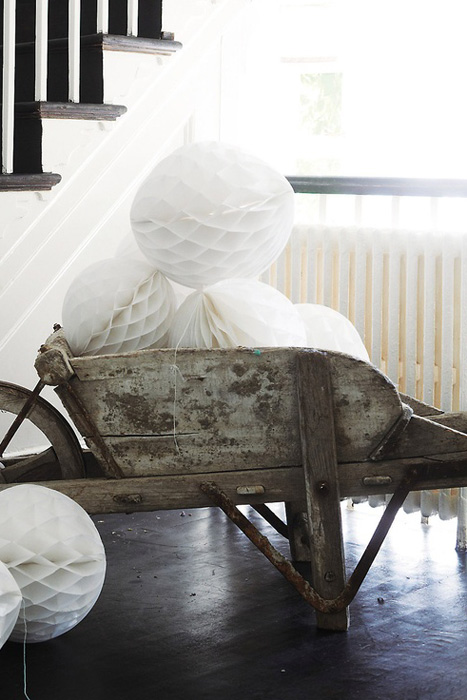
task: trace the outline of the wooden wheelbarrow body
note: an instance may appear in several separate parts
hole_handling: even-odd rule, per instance
[[[348,625],[348,604],[355,594],[409,490],[440,488],[467,485],[467,435],[461,430],[467,423],[463,414],[420,416],[415,413],[440,413],[399,394],[394,385],[372,365],[339,353],[302,349],[155,349],[126,354],[73,358],[60,331],[43,345],[35,364],[42,381],[53,386],[101,468],[102,478],[67,479],[47,483],[76,499],[88,512],[97,513],[220,506],[317,610],[319,627],[345,630]],[[395,493],[358,568],[346,583],[341,523],[340,502],[344,497]],[[236,508],[237,504],[250,504],[268,517],[264,504],[279,501],[286,503],[287,528],[269,520],[289,535],[292,559],[311,561],[312,586],[301,577],[289,561],[284,559]]]

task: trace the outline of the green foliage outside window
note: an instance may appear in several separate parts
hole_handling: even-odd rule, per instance
[[[341,134],[342,81],[342,73],[307,73],[301,75],[301,94],[300,98],[302,127],[312,135],[321,136],[337,136]]]

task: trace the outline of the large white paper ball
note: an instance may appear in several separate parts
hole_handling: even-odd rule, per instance
[[[175,296],[169,281],[148,262],[133,259],[113,258],[94,263],[77,276],[68,289],[63,303],[62,320],[65,336],[75,356],[135,351],[149,346],[160,347],[165,345],[168,332],[175,310]]]
[[[307,341],[307,346],[319,349],[337,351],[351,355],[370,363],[369,355],[357,330],[350,320],[336,310],[320,304],[296,304],[295,307],[299,313],[305,325]]]
[[[200,142],[181,147],[159,163],[137,192],[131,210],[131,224],[138,245],[150,261],[169,278],[182,285],[198,288],[231,277],[255,277],[266,269],[279,255],[287,243],[292,227],[294,215],[294,196],[292,188],[286,178],[259,159],[232,146],[216,142]]]
[[[4,564],[0,561],[0,650],[8,639],[16,623],[22,602],[22,596],[19,588],[14,578]]]
[[[184,301],[176,313],[169,336],[170,347],[187,347],[210,348],[235,347],[241,346],[252,347],[301,346],[306,345],[306,337],[303,323],[293,304],[280,292],[266,284],[250,279],[230,279],[215,284],[201,291],[195,292]]]
[[[103,585],[106,566],[105,551],[99,534],[90,517],[75,501],[60,493],[44,487],[32,484],[22,484],[0,492],[0,559],[8,568],[20,590],[23,599],[18,618],[10,639],[21,642],[26,637],[27,642],[40,642],[59,636],[72,628],[84,618],[97,600]]]
[[[117,248],[115,255],[116,258],[134,259],[146,261],[147,263],[147,259],[138,246],[132,232],[129,232],[122,240]],[[176,309],[184,301],[187,296],[193,292],[192,288],[181,285],[169,279],[170,283],[175,295]]]

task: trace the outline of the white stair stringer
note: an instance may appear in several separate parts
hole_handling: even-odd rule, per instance
[[[186,140],[219,137],[219,106],[217,97],[210,96],[220,79],[222,45],[222,36],[239,21],[248,4],[245,0],[225,0],[215,3],[203,0],[193,3],[177,1],[183,17],[196,5],[197,15],[189,20],[190,36],[183,36],[183,22],[175,35],[184,48],[176,54],[166,58],[109,53],[105,58],[107,101],[126,105],[129,111],[116,122],[87,125],[89,140],[83,145],[76,144],[61,165],[62,182],[49,193],[3,193],[0,198],[11,198],[6,209],[4,245],[0,267],[0,378],[32,387],[37,379],[33,366],[37,349],[52,329],[53,323],[60,322],[62,299],[73,277],[82,269],[96,260],[111,256],[129,229],[129,211],[136,189],[154,166],[161,158]],[[114,79],[115,92],[122,89],[122,66],[126,60],[137,66],[137,75],[125,99],[109,94]],[[53,160],[62,157],[50,150],[45,155],[45,169],[53,169]],[[44,126],[46,146],[47,139],[56,119]],[[66,135],[70,121],[57,127]],[[147,82],[145,90],[141,93],[141,82]],[[79,127],[72,126],[68,134],[75,132]]]

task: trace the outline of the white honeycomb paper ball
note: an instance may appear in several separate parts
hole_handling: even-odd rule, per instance
[[[130,352],[147,347],[160,347],[165,345],[168,332],[175,310],[175,296],[169,280],[146,261],[122,258],[100,260],[91,265],[74,279],[65,296],[62,311],[62,322],[66,339],[75,356]]]
[[[219,282],[200,291],[196,291],[185,300],[177,311],[170,331],[169,342],[171,347],[219,348],[244,346],[253,347],[302,346],[306,344],[306,336],[303,322],[290,300],[277,290],[266,284],[250,279],[231,279]]]
[[[83,508],[67,496],[48,488],[32,484],[21,484],[0,492],[0,560],[6,565],[20,590],[24,600],[10,639],[21,643],[26,636],[26,642],[40,642],[56,637],[68,631],[81,621],[92,608],[102,589],[106,567],[105,551],[99,534],[94,524]]]
[[[148,262],[146,257],[137,245],[134,235],[130,231],[122,240],[117,248],[115,255],[116,258],[136,259]],[[188,295],[193,292],[193,288],[187,287],[179,284],[171,280],[169,280],[171,286],[174,292],[176,308],[178,308]]]
[[[136,240],[131,230],[122,238],[122,239],[116,249],[114,257],[116,258],[133,259],[137,259],[147,263],[148,261],[146,257],[140,249],[136,242]],[[154,265],[152,269],[157,269]]]
[[[355,326],[344,315],[329,307],[318,304],[296,304],[295,307],[299,313],[305,325],[307,341],[307,346],[319,349],[337,351],[354,356],[370,363],[369,355]]]
[[[159,163],[137,192],[131,210],[131,224],[138,245],[147,258],[168,277],[182,285],[197,288],[231,277],[255,277],[269,267],[285,247],[291,231],[294,215],[294,196],[292,188],[286,178],[261,160],[232,146],[216,142],[200,142],[181,147]]]
[[[6,566],[0,561],[0,650],[9,637],[17,621],[22,601],[22,596],[19,588],[14,578]]]

